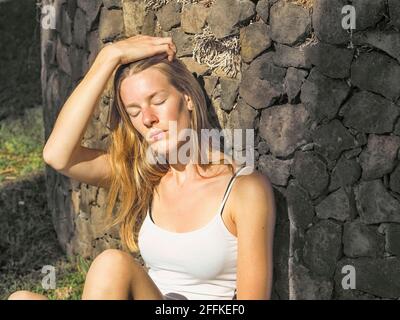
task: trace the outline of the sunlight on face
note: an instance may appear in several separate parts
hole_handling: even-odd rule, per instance
[[[167,77],[155,68],[151,67],[137,74],[128,77],[122,81],[120,92],[121,99],[133,125],[142,136],[146,138],[152,148],[159,154],[167,155],[178,147],[177,141],[177,137],[172,135],[169,129],[170,121],[176,124],[178,134],[183,129],[190,127],[190,113],[188,109],[188,102],[190,98],[185,94],[180,93],[175,87],[170,84]]]

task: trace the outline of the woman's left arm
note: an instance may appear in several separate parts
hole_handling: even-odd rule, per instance
[[[271,184],[268,178],[260,172],[255,171],[251,174],[238,177],[235,186],[232,190],[235,195],[233,198],[233,218],[236,225],[238,241],[237,272],[237,300],[269,300],[271,296],[273,276],[273,245],[275,225],[276,208],[273,189]]]

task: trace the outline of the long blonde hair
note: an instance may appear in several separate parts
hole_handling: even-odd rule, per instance
[[[151,67],[155,68],[162,73],[177,90],[188,95],[193,103],[190,125],[199,138],[201,129],[212,129],[211,123],[208,117],[206,99],[201,87],[197,80],[181,61],[175,58],[171,63],[164,54],[154,56],[131,63],[119,66],[114,76],[113,101],[111,108],[109,124],[111,130],[111,142],[108,150],[112,175],[110,187],[108,193],[106,213],[109,218],[113,218],[108,227],[119,225],[119,232],[123,248],[135,253],[139,251],[137,240],[141,224],[151,203],[155,188],[169,169],[169,164],[150,163],[145,155],[149,146],[146,140],[133,126],[121,100],[120,93],[121,81],[128,77]],[[233,174],[234,170],[231,158],[224,153],[222,147],[218,150],[222,156],[218,161],[228,159],[228,163],[224,162],[224,165],[228,166]],[[197,162],[196,169],[199,174],[198,166],[206,170],[212,163],[205,164]],[[118,200],[120,200],[120,206],[117,208]],[[117,209],[115,214],[113,209]]]

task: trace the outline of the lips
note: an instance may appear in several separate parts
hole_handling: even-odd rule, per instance
[[[152,141],[156,141],[162,139],[165,135],[166,130],[156,130],[152,132],[151,132],[149,136],[149,139]]]

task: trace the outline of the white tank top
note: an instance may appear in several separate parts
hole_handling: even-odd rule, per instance
[[[222,218],[222,212],[234,181],[238,175],[249,174],[253,171],[253,167],[245,166],[238,169],[229,182],[220,207],[217,213],[211,221],[204,226],[193,231],[180,233],[172,232],[159,227],[152,220],[148,211],[138,234],[138,244],[141,255],[148,269],[148,273],[166,299],[213,300],[234,299],[236,292],[237,248],[237,238],[227,230]]]

